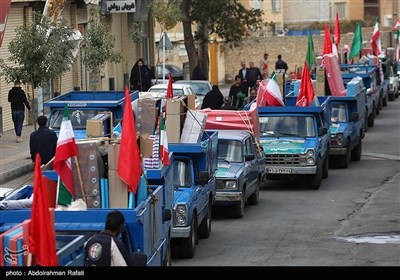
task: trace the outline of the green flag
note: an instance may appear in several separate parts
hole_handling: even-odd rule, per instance
[[[315,61],[314,56],[315,56],[314,51],[313,39],[312,38],[311,32],[309,32],[308,41],[308,45],[306,59],[307,64],[310,70],[311,68],[312,70],[312,66],[313,66]]]
[[[362,46],[362,39],[361,26],[359,22],[357,25],[357,26],[352,43],[351,49],[349,57],[350,60],[354,57],[361,52]]]

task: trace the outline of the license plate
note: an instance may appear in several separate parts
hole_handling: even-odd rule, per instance
[[[289,168],[267,168],[267,173],[274,174],[291,174],[292,172],[293,171]]]

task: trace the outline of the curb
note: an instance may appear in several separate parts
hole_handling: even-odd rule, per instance
[[[0,185],[15,179],[26,174],[30,172],[33,172],[34,164],[35,163],[29,163],[13,169],[9,171],[4,172],[0,174]]]

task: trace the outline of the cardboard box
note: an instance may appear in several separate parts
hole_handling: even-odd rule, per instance
[[[109,188],[109,207],[112,208],[127,208],[128,206],[128,187],[120,178],[117,173],[117,170],[109,170],[108,172]]]
[[[143,98],[138,100],[137,116],[136,125],[137,131],[140,133],[154,134],[156,128],[157,120],[156,114],[158,113],[156,106],[158,99],[150,98]]]
[[[118,158],[120,146],[120,144],[114,144],[116,143],[108,145],[108,169],[111,170],[117,170],[118,166]]]
[[[196,106],[196,97],[197,99],[196,95],[188,95],[187,98],[187,105],[188,109],[194,110],[197,109]]]
[[[282,95],[282,99],[285,103],[285,73],[283,69],[278,69],[275,74],[276,76],[277,81],[280,89],[280,91]]]
[[[321,67],[317,67],[316,70],[316,84],[315,89],[317,97],[318,96],[324,96],[325,94],[325,68]]]
[[[205,127],[207,116],[205,113],[195,110],[191,110],[187,113],[182,134],[180,141],[180,143],[198,143],[202,136]]]
[[[151,136],[147,133],[145,133],[140,135],[140,151],[142,158],[147,157],[152,157],[153,153],[153,145],[154,141],[148,137],[150,137]]]
[[[112,113],[110,112],[101,112],[92,118],[87,120],[86,127],[86,133],[88,138],[91,137],[95,137],[110,136],[112,131]]]
[[[186,115],[186,109],[182,103],[182,101],[186,102],[186,96],[181,97],[177,97],[167,100],[166,104],[167,112],[166,122],[165,122],[168,141],[170,143],[180,143],[181,132]]]

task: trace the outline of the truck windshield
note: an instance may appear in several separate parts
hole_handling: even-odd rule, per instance
[[[220,161],[233,162],[239,163],[243,161],[243,155],[242,157],[243,151],[242,153],[243,146],[242,142],[237,140],[233,140],[219,139],[218,142],[218,160]]]
[[[180,188],[181,187],[191,187],[190,167],[189,160],[183,159],[177,159],[174,161],[173,168],[174,187]]]
[[[346,111],[346,105],[342,104],[332,104],[331,111],[331,122],[336,123],[345,123],[347,122]]]
[[[315,131],[314,122],[314,118],[310,116],[269,116],[267,117],[260,117],[260,131],[262,136],[277,136],[275,137],[284,136],[312,137],[316,135]]]
[[[71,109],[69,112],[70,116],[71,124],[72,122],[73,129],[86,129],[86,124],[87,120],[97,115],[99,111],[97,110],[93,110]],[[49,122],[50,126],[48,126],[54,130],[60,129],[61,123],[64,116],[64,111],[63,109],[61,110],[54,111],[50,118]]]

